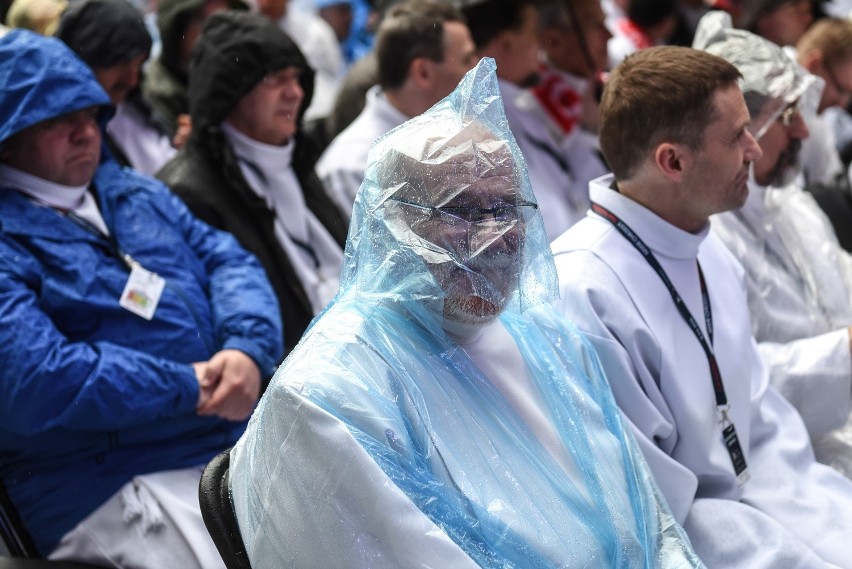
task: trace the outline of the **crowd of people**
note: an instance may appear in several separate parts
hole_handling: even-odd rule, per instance
[[[852,228],[852,4],[842,0],[384,0],[139,0],[0,0],[0,229],[0,499],[41,557],[129,569],[225,567],[203,522],[197,496],[202,469],[214,456],[229,451],[231,503],[250,565],[259,568],[439,567],[852,568]]]

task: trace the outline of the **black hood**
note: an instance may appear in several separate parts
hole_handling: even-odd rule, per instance
[[[157,12],[157,24],[160,34],[162,48],[159,57],[161,65],[183,83],[186,84],[186,70],[180,67],[180,43],[187,27],[198,10],[202,8],[206,0],[160,0]],[[247,10],[248,6],[240,0],[229,0],[229,7],[233,10]]]
[[[189,95],[189,105],[193,126],[193,132],[203,137],[210,127],[218,127],[240,100],[256,86],[267,74],[289,67],[301,68],[300,83],[305,95],[299,112],[301,116],[311,101],[315,74],[294,42],[274,23],[261,15],[244,12],[228,11],[215,14],[207,20],[193,52],[190,68]]]
[[[62,40],[92,68],[103,68],[130,61],[142,55],[148,56],[152,45],[152,41],[140,13],[126,0],[85,0],[70,4],[61,17],[55,36]]]

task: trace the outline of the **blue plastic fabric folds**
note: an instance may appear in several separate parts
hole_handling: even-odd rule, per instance
[[[556,290],[555,268],[521,156],[505,121],[492,60],[483,60],[450,96],[374,143],[366,177],[356,200],[340,292],[280,368],[232,455],[231,490],[240,528],[253,567],[447,567],[458,568],[645,567],[701,567],[680,527],[671,517],[616,406],[593,349],[581,334],[549,306]],[[531,406],[520,403],[492,380],[508,368],[490,367],[481,353],[516,354],[518,382],[528,382]]]

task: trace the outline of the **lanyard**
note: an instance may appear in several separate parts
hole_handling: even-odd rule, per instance
[[[92,223],[76,214],[72,211],[67,211],[64,215],[69,219],[85,230],[107,241],[110,249],[114,255],[121,259],[128,269],[132,270],[134,266],[138,264],[130,255],[121,249],[113,233],[105,234]]]
[[[658,275],[668,290],[679,313],[690,328],[700,344],[708,361],[717,407],[720,411],[724,442],[728,450],[741,486],[748,478],[746,461],[739,444],[734,426],[728,415],[729,405],[719,369],[712,346],[713,338],[712,314],[707,286],[700,263],[696,262],[699,277],[704,315],[709,344],[697,322],[663,268],[650,249],[632,229],[616,215],[601,205],[592,202],[590,209],[608,221],[628,240]]]

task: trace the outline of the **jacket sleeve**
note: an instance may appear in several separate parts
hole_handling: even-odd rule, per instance
[[[57,427],[74,430],[112,430],[165,418],[194,413],[198,397],[198,385],[192,366],[155,357],[108,342],[85,343],[69,341],[56,327],[41,307],[33,288],[37,269],[28,262],[29,256],[26,251],[3,240],[0,244],[0,362],[0,429],[26,436]]]
[[[217,345],[221,349],[237,349],[247,354],[255,361],[264,377],[271,376],[280,362],[283,352],[282,340],[283,336],[278,302],[264,270],[254,256],[241,247],[232,235],[214,228],[194,216],[180,198],[164,188],[159,197],[164,203],[161,211],[165,212],[181,230],[187,243],[203,263],[209,279],[208,295],[213,314]]]

